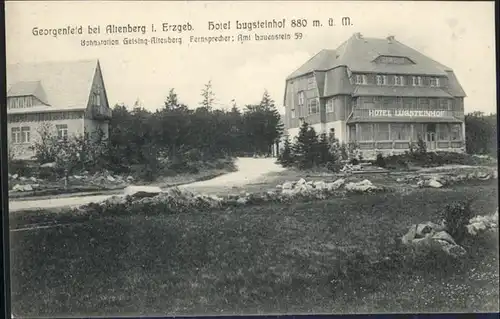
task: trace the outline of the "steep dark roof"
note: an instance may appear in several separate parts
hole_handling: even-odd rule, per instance
[[[19,113],[62,110],[80,110],[86,109],[95,73],[99,63],[97,59],[89,60],[16,64],[7,65],[7,80],[8,96],[14,96],[27,93],[34,95],[47,105],[34,106],[29,108],[9,109],[7,113]],[[41,89],[43,93],[39,93]]]

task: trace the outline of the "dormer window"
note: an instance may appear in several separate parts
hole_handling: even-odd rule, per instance
[[[392,64],[414,64],[414,62],[408,58],[407,57],[397,56],[379,56],[379,57],[375,59],[376,64],[377,63]]]
[[[355,84],[359,84],[363,85],[367,84],[367,79],[366,75],[357,74],[356,76],[355,74]]]
[[[403,86],[404,84],[404,80],[403,76],[395,76],[394,78],[394,82],[396,86]]]
[[[413,76],[412,78],[412,82],[413,86],[422,86],[422,77],[418,76]]]
[[[32,96],[18,96],[14,97],[9,97],[7,103],[7,108],[10,109],[21,108],[32,107],[34,104],[34,97]]]
[[[377,75],[376,79],[377,81],[377,85],[387,85],[387,76],[385,75]]]
[[[430,86],[433,87],[439,87],[439,78],[431,78],[430,81]]]

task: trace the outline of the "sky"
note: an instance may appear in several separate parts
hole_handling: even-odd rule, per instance
[[[269,92],[281,112],[286,77],[322,49],[334,49],[354,33],[359,32],[367,37],[384,38],[392,34],[399,41],[452,68],[466,92],[465,111],[496,112],[496,86],[494,2],[476,2],[316,1],[234,1],[228,2],[176,1],[113,1],[105,2],[53,1],[7,1],[6,5],[6,39],[7,63],[90,59],[99,58],[110,105],[118,104],[133,105],[137,99],[143,107],[152,110],[161,107],[170,89],[174,88],[182,102],[194,108],[200,105],[203,86],[211,80],[217,108],[229,108],[233,99],[240,106],[259,102],[265,89]],[[152,36],[171,37],[183,37],[183,44],[132,45],[81,47],[81,40],[147,38]],[[236,36],[240,34],[272,34],[291,33],[292,40],[215,43],[189,43],[190,36]],[[285,18],[288,22],[293,19],[308,19],[307,28],[261,29],[252,32],[236,30],[235,21],[280,20]],[[81,25],[86,33],[89,25],[101,27],[101,35],[88,35],[34,36],[33,28],[62,28],[69,26]],[[115,35],[108,35],[102,32],[107,24],[156,26],[157,32]],[[162,23],[182,24],[191,23],[194,30],[190,32],[160,32]],[[231,22],[231,30],[209,31],[208,21]],[[340,18],[350,16],[352,26],[339,26]],[[314,19],[320,20],[324,27],[312,27]],[[337,25],[328,27],[328,18],[333,18]],[[293,39],[296,32],[303,33],[300,40]]]

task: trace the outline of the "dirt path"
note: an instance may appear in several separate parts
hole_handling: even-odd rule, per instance
[[[238,171],[226,174],[213,179],[184,185],[179,187],[195,192],[214,192],[219,193],[224,191],[233,187],[240,187],[253,182],[269,173],[278,172],[285,169],[275,163],[276,158],[238,158],[235,163],[237,167]],[[9,201],[9,210],[12,211],[46,208],[75,207],[93,202],[97,202],[106,200],[115,194],[107,194],[105,195],[81,196],[58,197],[32,200],[14,201]]]

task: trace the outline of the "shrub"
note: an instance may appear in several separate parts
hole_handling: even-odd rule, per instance
[[[469,220],[475,216],[471,208],[472,200],[468,199],[463,201],[457,202],[447,205],[442,213],[442,220],[447,232],[459,243],[464,239],[467,232],[466,227],[469,223]]]

